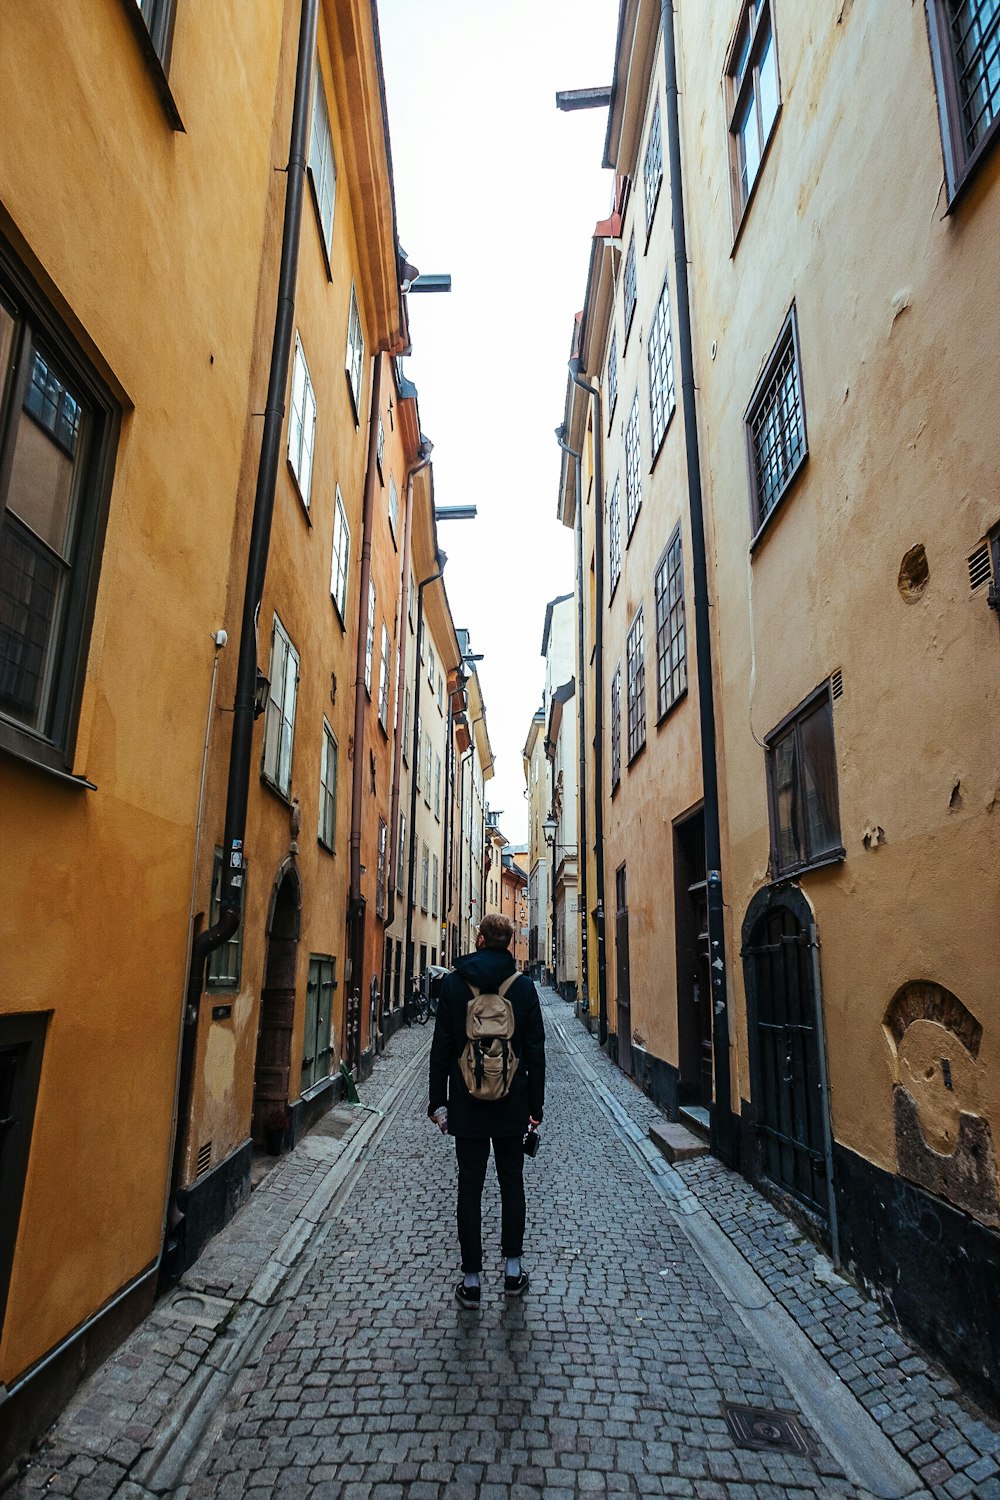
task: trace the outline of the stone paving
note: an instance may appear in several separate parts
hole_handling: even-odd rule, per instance
[[[454,1228],[455,1152],[426,1122],[423,1058],[431,1028],[397,1033],[361,1093],[387,1116],[340,1107],[268,1176],[175,1292],[79,1392],[4,1500],[53,1493],[94,1500],[172,1494],[182,1500],[314,1496],[319,1500],[445,1500],[677,1495],[710,1500],[769,1500],[783,1496],[864,1497],[813,1429],[808,1457],[736,1448],[722,1415],[721,1401],[802,1413],[801,1395],[749,1331],[684,1232],[681,1216],[653,1186],[653,1167],[635,1150],[658,1111],[591,1042],[563,1003],[546,994],[550,1075],[542,1151],[525,1169],[530,1213],[526,1261],[533,1283],[523,1303],[505,1303],[497,1242],[498,1194],[489,1180],[484,1205],[488,1265],[481,1312],[464,1311],[451,1299],[458,1265]],[[997,1500],[1000,1430],[963,1401],[953,1382],[909,1344],[769,1203],[710,1158],[677,1169],[677,1180],[748,1261],[774,1297],[913,1466],[911,1494]],[[589,1087],[576,1064],[580,1056],[597,1080]]]

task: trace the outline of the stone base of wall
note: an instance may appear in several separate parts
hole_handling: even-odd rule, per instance
[[[664,1112],[670,1121],[677,1121],[678,1115],[680,1076],[676,1067],[633,1043],[632,1052],[634,1081]]]
[[[175,1279],[197,1259],[206,1243],[223,1228],[250,1196],[250,1171],[253,1154],[253,1141],[248,1138],[240,1147],[188,1188],[177,1192],[177,1205],[185,1217],[177,1235],[173,1238],[164,1257],[164,1268],[170,1279]]]

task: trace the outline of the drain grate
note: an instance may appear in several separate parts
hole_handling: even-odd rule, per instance
[[[793,1413],[728,1403],[723,1403],[723,1412],[736,1446],[754,1450],[808,1456],[814,1451],[800,1423]]]

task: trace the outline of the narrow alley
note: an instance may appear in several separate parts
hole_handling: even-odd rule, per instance
[[[454,1155],[425,1119],[429,1027],[402,1030],[378,1060],[359,1106],[339,1105],[261,1181],[251,1199],[153,1313],[79,1391],[4,1500],[51,1494],[90,1500],[167,1495],[197,1500],[274,1496],[383,1500],[632,1494],[736,1500],[785,1495],[1000,1497],[1000,1431],[960,1397],[955,1381],[918,1354],[795,1228],[738,1176],[709,1156],[671,1169],[646,1136],[659,1111],[612,1063],[552,991],[543,991],[550,1073],[542,1151],[526,1168],[529,1214],[526,1261],[532,1280],[524,1302],[504,1304],[499,1257],[488,1270],[479,1314],[455,1304]],[[764,1446],[749,1447],[730,1425],[741,1406],[794,1419],[763,1430]],[[495,1243],[499,1199],[488,1177],[485,1212],[486,1244]]]

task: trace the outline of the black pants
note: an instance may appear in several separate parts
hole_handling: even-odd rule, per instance
[[[458,1199],[457,1216],[463,1273],[482,1272],[482,1195],[490,1146],[490,1138],[456,1137],[456,1152],[458,1167]],[[524,1155],[521,1136],[493,1138],[492,1145],[501,1198],[501,1250],[504,1257],[519,1257],[522,1253],[526,1211],[523,1178]]]

